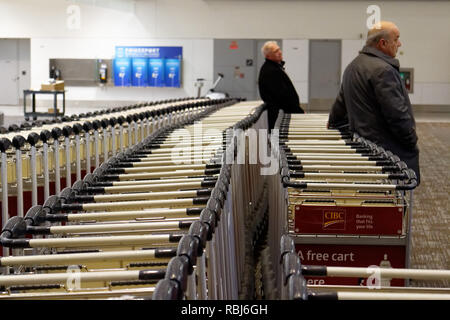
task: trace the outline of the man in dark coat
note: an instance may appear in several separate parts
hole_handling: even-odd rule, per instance
[[[347,67],[343,76],[343,81],[338,95],[329,115],[329,127],[338,127],[347,123],[352,131],[392,152],[397,155],[406,163],[408,167],[414,170],[420,183],[419,154],[415,122],[410,101],[406,89],[401,80],[399,69],[399,62],[395,57],[398,49],[401,45],[398,28],[392,22],[382,22],[369,31],[366,44],[355,59]]]
[[[300,103],[298,95],[290,79],[284,70],[284,66],[285,62],[283,61],[282,52],[280,48],[275,41],[267,41],[262,48],[262,53],[266,59],[260,70],[258,81],[259,91],[261,97],[268,107],[268,116],[269,128],[273,129],[275,123],[280,109],[283,109],[285,113],[304,113],[304,110],[300,107]]]

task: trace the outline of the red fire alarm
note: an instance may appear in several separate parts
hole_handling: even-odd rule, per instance
[[[231,50],[235,50],[239,48],[238,47],[237,41],[232,41],[229,47]]]

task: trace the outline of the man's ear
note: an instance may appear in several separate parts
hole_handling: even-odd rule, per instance
[[[386,40],[384,39],[380,39],[378,42],[376,47],[378,48],[376,49],[382,50],[380,49],[384,48],[384,42],[382,42]]]

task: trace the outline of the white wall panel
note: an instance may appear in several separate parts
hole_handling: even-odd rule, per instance
[[[305,82],[308,80],[309,58],[308,60],[309,52],[309,41],[304,39],[300,40],[288,39],[283,39],[283,57],[286,62],[285,69],[288,74],[293,82]]]
[[[120,0],[101,1],[19,0],[12,1],[0,0],[0,38],[31,38],[31,82],[33,86],[39,85],[47,77],[48,57],[67,58],[112,58],[114,45],[170,45],[181,45],[186,48],[182,94],[192,94],[194,80],[201,77],[213,81],[212,64],[213,55],[211,41],[215,38],[257,39],[280,38],[286,42],[285,55],[288,71],[295,82],[305,82],[305,56],[288,48],[290,43],[295,44],[298,39],[343,39],[342,63],[347,65],[358,46],[361,34],[366,35],[367,8],[374,1],[253,1],[161,0],[136,1]],[[402,66],[415,68],[415,83],[426,83],[421,99],[422,103],[438,102],[450,105],[450,100],[445,89],[450,83],[450,38],[447,33],[450,28],[450,2],[416,1],[376,2],[380,6],[382,19],[395,21],[400,29],[402,45],[398,56]],[[80,8],[80,29],[72,30],[67,27],[68,18],[67,7],[77,3]],[[133,90],[127,92],[123,99],[128,99]],[[204,62],[198,69],[198,60]],[[294,62],[294,58],[300,58],[299,62]]]
[[[365,40],[342,40],[342,44],[341,49],[342,47],[341,60],[341,80],[345,69],[352,60],[358,56],[359,52],[363,47],[365,42]]]
[[[449,104],[450,100],[450,84],[446,83],[423,83],[423,97],[422,104]]]
[[[205,88],[210,88],[212,81],[212,56],[213,40],[185,39],[103,39],[99,40],[82,38],[60,39],[56,38],[33,38],[31,42],[32,61],[31,70],[32,78],[31,87],[38,89],[42,83],[48,79],[48,61],[52,58],[71,58],[110,59],[114,58],[114,50],[116,45],[142,46],[183,46],[182,88],[145,88],[95,87],[67,87],[67,100],[73,100],[108,100],[112,99],[119,100],[147,100],[171,97],[196,96],[198,90],[194,87],[194,83],[197,78],[206,78]]]
[[[300,103],[303,107],[303,104],[308,103],[308,83],[304,81],[305,82],[293,82],[293,84],[299,96],[300,100]],[[305,109],[304,106],[303,109]]]

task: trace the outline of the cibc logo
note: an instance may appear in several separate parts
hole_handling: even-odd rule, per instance
[[[324,210],[323,213],[323,229],[326,230],[345,230],[345,213],[344,211],[332,210]]]

